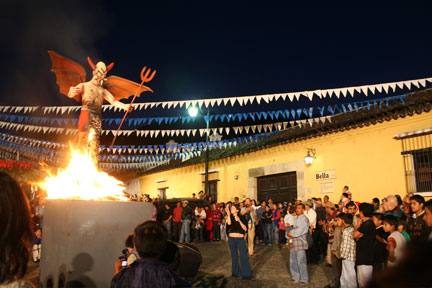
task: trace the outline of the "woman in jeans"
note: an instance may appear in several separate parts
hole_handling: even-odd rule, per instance
[[[239,206],[235,204],[226,207],[227,218],[226,222],[226,226],[228,237],[228,242],[230,249],[232,261],[232,276],[236,277],[240,277],[243,279],[252,279],[252,272],[250,266],[248,257],[248,253],[246,243],[244,238],[247,231],[247,224],[242,218],[239,214]]]

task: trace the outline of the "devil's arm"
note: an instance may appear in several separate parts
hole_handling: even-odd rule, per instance
[[[107,90],[105,90],[104,93],[104,99],[110,103],[112,105],[116,107],[125,111],[127,111],[129,107],[130,106],[119,101],[115,100],[114,96]]]
[[[84,89],[84,85],[81,83],[75,86],[71,86],[69,89],[67,97],[68,96],[70,98],[74,98],[82,94]]]

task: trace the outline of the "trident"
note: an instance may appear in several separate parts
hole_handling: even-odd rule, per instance
[[[150,68],[145,72],[146,68],[148,67],[144,66],[141,71],[140,76],[141,78],[141,82],[139,88],[137,89],[131,102],[128,109],[123,117],[121,122],[119,126],[116,131],[118,132],[121,128],[128,114],[132,109],[132,105],[140,93],[142,87],[144,83],[150,82],[154,77],[156,74],[156,70],[154,70],[151,74],[151,70]],[[116,140],[118,133],[115,133],[114,137],[111,143],[111,146],[113,146]]]

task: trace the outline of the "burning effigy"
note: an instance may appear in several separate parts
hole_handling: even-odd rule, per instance
[[[145,91],[153,91],[148,87],[142,85],[152,80],[156,72],[143,68],[141,72],[141,84],[116,76],[105,77],[115,64],[106,65],[102,62],[95,63],[88,57],[88,62],[92,70],[92,79],[86,82],[86,74],[83,66],[53,51],[49,51],[52,67],[61,94],[79,101],[82,105],[78,123],[78,138],[70,148],[66,166],[54,172],[48,170],[48,175],[39,185],[47,194],[43,225],[44,234],[41,264],[41,287],[109,287],[113,271],[113,265],[124,247],[124,238],[133,231],[136,225],[151,218],[153,210],[152,204],[129,201],[125,194],[125,187],[124,183],[98,168],[97,160],[101,127],[101,110],[103,102],[107,101],[116,107],[126,111],[124,119],[129,112],[136,97]],[[131,104],[127,105],[118,100],[128,98],[134,94]]]

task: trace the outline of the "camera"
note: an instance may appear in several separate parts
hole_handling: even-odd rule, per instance
[[[121,265],[122,269],[126,268],[128,265],[127,259],[129,254],[127,248],[126,248],[121,251],[122,255],[117,258],[121,261]]]

